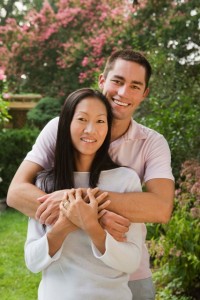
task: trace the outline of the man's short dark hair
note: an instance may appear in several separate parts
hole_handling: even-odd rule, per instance
[[[114,52],[108,59],[103,73],[105,78],[106,78],[110,70],[111,71],[114,67],[115,63],[117,59],[122,59],[128,61],[134,62],[139,64],[145,68],[146,73],[145,77],[146,89],[148,86],[149,80],[151,76],[152,72],[152,69],[150,64],[143,54],[141,52],[135,51],[131,49],[126,49],[122,50],[119,50]]]

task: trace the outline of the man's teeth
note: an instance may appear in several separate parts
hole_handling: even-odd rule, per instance
[[[127,108],[128,104],[127,103],[121,102],[117,100],[113,100],[115,104],[116,103],[118,105],[122,106],[126,106]]]

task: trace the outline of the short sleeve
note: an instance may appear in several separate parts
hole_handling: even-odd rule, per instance
[[[48,169],[52,168],[54,159],[54,155],[56,142],[57,133],[59,117],[57,117],[48,122],[47,124],[40,133],[36,140],[35,144],[33,146],[31,151],[27,153],[25,159],[38,164],[44,168],[44,169]]]

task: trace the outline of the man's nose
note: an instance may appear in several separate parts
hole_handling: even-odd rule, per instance
[[[127,97],[128,93],[128,87],[124,84],[125,85],[120,86],[118,90],[118,95],[120,95],[122,97]]]

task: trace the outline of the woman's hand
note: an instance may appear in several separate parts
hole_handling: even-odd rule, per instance
[[[89,201],[85,203],[81,188],[76,190],[73,189],[67,193],[66,200],[63,201],[63,205],[61,208],[61,210],[66,217],[74,224],[78,227],[85,231],[91,239],[94,244],[101,253],[105,253],[105,240],[106,234],[101,226],[98,221],[99,203],[101,203],[102,199],[107,196],[107,191],[96,198],[95,198],[93,190],[89,188],[87,191]],[[111,202],[107,199],[108,203]]]
[[[97,197],[95,197],[95,195],[98,191],[98,189],[87,189],[87,195],[88,199],[86,203],[85,201],[82,189],[78,188],[80,189],[73,189],[67,192],[66,196],[66,200],[63,200],[63,206],[61,209],[64,215],[74,224],[85,231],[86,231],[92,226],[97,223],[98,223],[98,212],[102,210],[102,208],[107,207],[108,204],[109,206],[110,201],[108,200],[104,203],[99,205],[102,201],[107,195],[107,192],[103,193]]]

